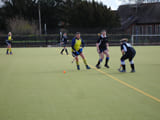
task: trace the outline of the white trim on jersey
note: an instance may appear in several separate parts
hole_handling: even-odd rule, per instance
[[[127,51],[127,49],[125,45],[123,45],[123,49],[126,53]]]
[[[108,37],[106,36],[108,35],[104,36],[101,34],[102,39],[106,37]],[[100,42],[97,44],[101,45],[102,40],[100,38]]]

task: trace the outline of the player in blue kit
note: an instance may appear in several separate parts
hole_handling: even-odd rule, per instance
[[[11,49],[12,39],[13,41],[12,37],[12,33],[10,32],[9,31],[6,42],[7,46],[7,49],[6,54],[9,55],[9,54],[12,55],[13,54]]]
[[[76,61],[77,69],[78,70],[80,70],[79,60],[78,56],[80,55],[83,60],[84,63],[86,67],[86,69],[90,69],[90,68],[87,63],[87,62],[83,53],[83,49],[85,45],[83,39],[82,40],[81,36],[79,32],[77,32],[75,38],[73,38],[71,48],[72,46],[72,54]]]

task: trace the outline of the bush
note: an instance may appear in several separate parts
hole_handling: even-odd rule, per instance
[[[30,21],[23,19],[25,18],[14,17],[16,18],[10,19],[8,21],[8,30],[14,33],[15,34],[21,34],[25,35],[32,34],[38,34],[38,31],[36,23],[32,21],[33,22],[28,22]]]

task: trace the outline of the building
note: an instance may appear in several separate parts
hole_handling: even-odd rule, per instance
[[[158,2],[156,3],[146,3],[138,4],[124,5],[120,6],[118,10],[118,15],[119,13],[121,24],[121,28],[126,32],[124,33],[133,34],[160,34],[160,3]]]

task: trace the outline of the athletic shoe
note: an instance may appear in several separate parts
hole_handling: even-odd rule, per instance
[[[86,69],[92,69],[87,65],[86,65]]]
[[[105,64],[104,66],[107,68],[111,68],[109,66]]]
[[[131,70],[131,73],[134,73],[135,71],[136,70]]]
[[[77,66],[77,70],[80,70],[80,66],[78,64]]]
[[[63,53],[59,53],[62,55],[63,55]]]
[[[118,69],[119,72],[125,73],[126,71],[127,70],[122,70]]]
[[[96,65],[96,68],[98,69],[102,68],[98,65]]]
[[[12,51],[11,53],[10,51],[10,55],[13,55]]]

